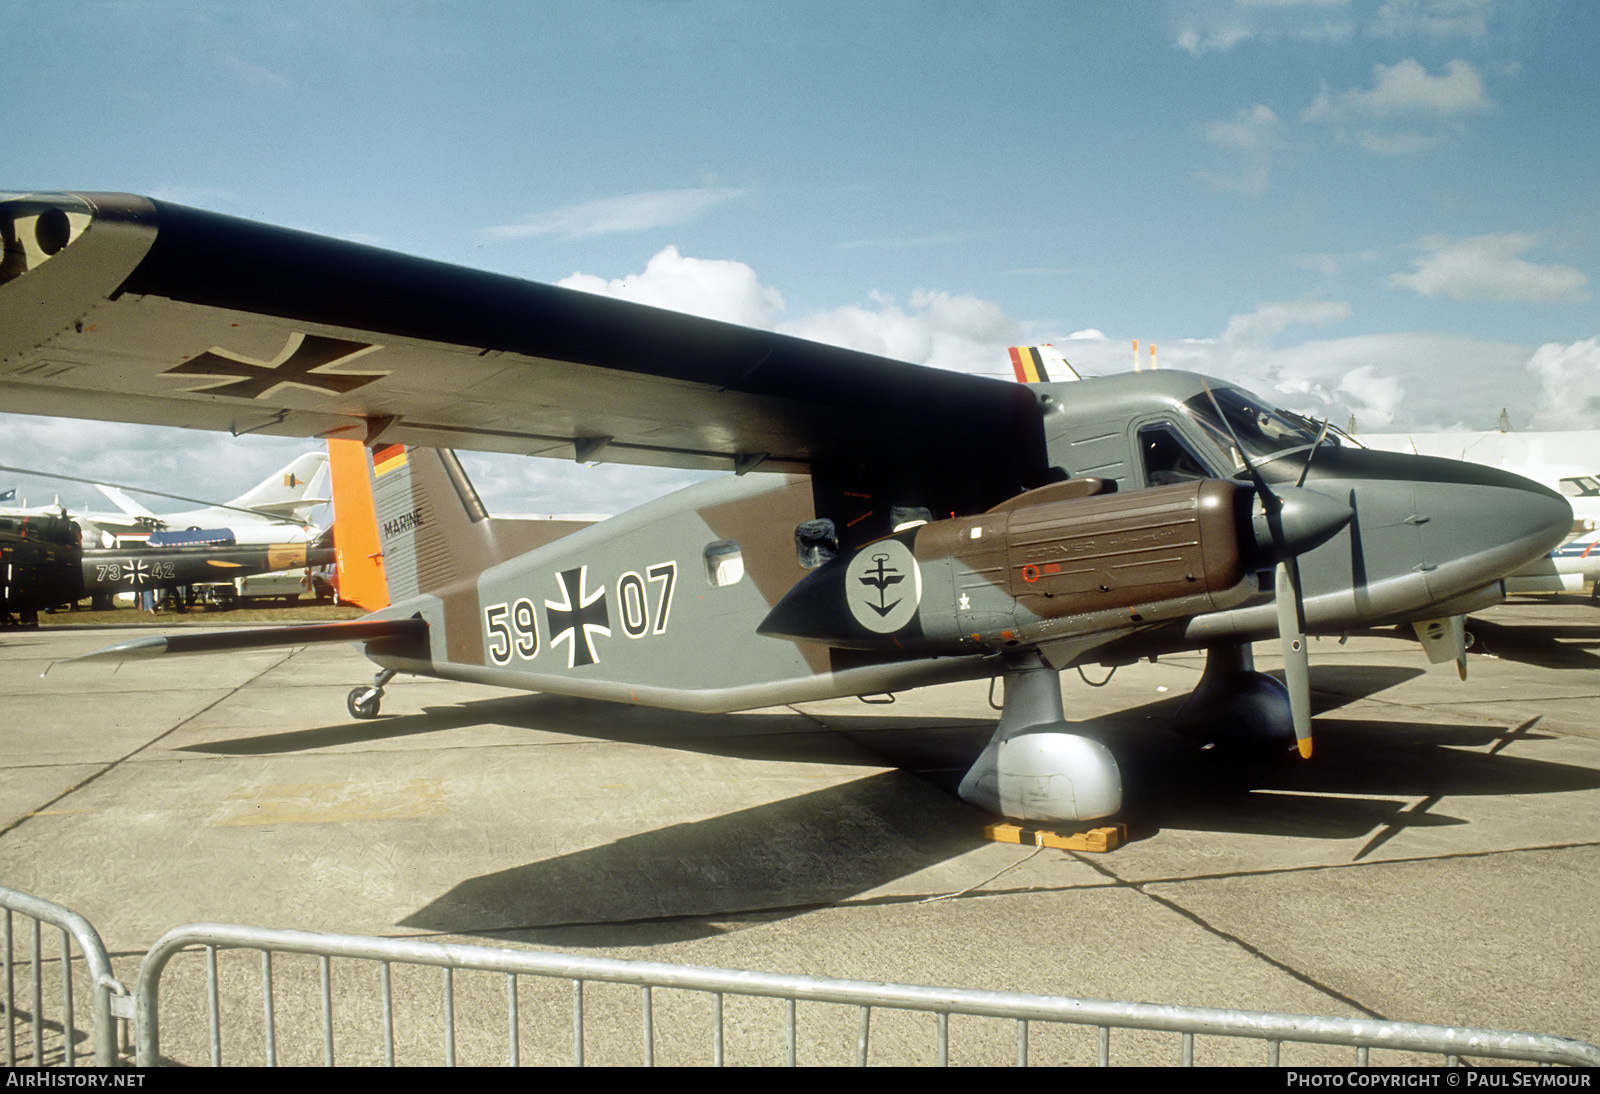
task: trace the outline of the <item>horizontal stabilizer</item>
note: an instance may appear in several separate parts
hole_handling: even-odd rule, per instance
[[[73,659],[77,662],[135,660],[166,654],[192,654],[279,647],[292,647],[317,643],[389,640],[426,641],[427,623],[421,617],[393,620],[357,620],[307,625],[193,633],[179,633],[135,639]]]

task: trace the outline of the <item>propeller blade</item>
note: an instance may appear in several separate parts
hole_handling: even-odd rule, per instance
[[[1222,410],[1207,381],[1202,377],[1201,383],[1214,411],[1225,427],[1261,501],[1264,512],[1270,517],[1276,514],[1281,506],[1281,501],[1270,489],[1235,432],[1230,420]]]
[[[1309,660],[1303,615],[1303,604],[1300,596],[1298,568],[1291,558],[1275,566],[1275,595],[1280,643],[1283,656],[1285,685],[1289,693],[1292,718],[1299,756],[1310,759],[1312,752],[1309,675]]]
[[[1308,759],[1312,754],[1309,676],[1309,660],[1298,568],[1284,525],[1284,499],[1272,491],[1246,451],[1208,384],[1202,379],[1202,385],[1217,415],[1221,419],[1242,459],[1259,498],[1269,533],[1279,559],[1275,567],[1275,598],[1280,644],[1283,652],[1285,684],[1289,693],[1293,726],[1299,755]],[[1348,522],[1349,517],[1338,513],[1327,513],[1318,522],[1321,543],[1320,527],[1334,520],[1327,534]],[[1316,449],[1327,432],[1327,423],[1310,451],[1296,487],[1303,484]]]
[[[1307,454],[1306,462],[1295,484],[1296,487],[1301,487],[1306,480],[1313,459],[1317,451],[1326,437],[1330,427],[1330,422],[1325,419],[1316,439]]]

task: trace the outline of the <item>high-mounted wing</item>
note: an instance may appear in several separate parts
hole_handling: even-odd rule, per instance
[[[934,508],[969,510],[998,502],[1045,475],[1038,398],[1017,384],[935,370],[779,335],[402,255],[129,195],[86,193],[6,196],[0,203],[0,409],[265,434],[332,437],[616,462],[734,470],[825,471],[841,488],[893,481]]]

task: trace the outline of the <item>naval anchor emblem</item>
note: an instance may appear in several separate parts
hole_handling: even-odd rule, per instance
[[[568,668],[597,664],[599,659],[593,643],[594,634],[611,636],[604,585],[591,594],[585,595],[586,565],[575,569],[562,571],[557,575],[562,594],[561,602],[546,600],[547,620],[552,647],[564,642],[568,645]]]
[[[890,539],[870,545],[859,552],[850,562],[845,575],[846,599],[853,617],[864,628],[875,633],[886,634],[901,629],[915,616],[920,601],[921,589],[920,569],[909,548],[902,541]]]
[[[290,336],[283,350],[273,360],[262,362],[235,357],[216,347],[165,371],[162,375],[185,375],[217,378],[212,382],[191,389],[209,394],[251,399],[261,398],[283,385],[292,385],[332,394],[343,394],[387,376],[388,372],[348,373],[321,371],[332,366],[344,364],[380,347],[371,344],[297,332]]]

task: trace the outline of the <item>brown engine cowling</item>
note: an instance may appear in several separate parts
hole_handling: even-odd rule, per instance
[[[799,583],[772,611],[761,627],[763,633],[851,648],[896,649],[924,653],[966,653],[1051,641],[1233,606],[1259,589],[1249,558],[1256,554],[1249,530],[1252,493],[1246,485],[1224,480],[1204,480],[1124,494],[1107,493],[1101,480],[1082,479],[1053,484],[1020,495],[983,514],[920,525],[833,560]]]

